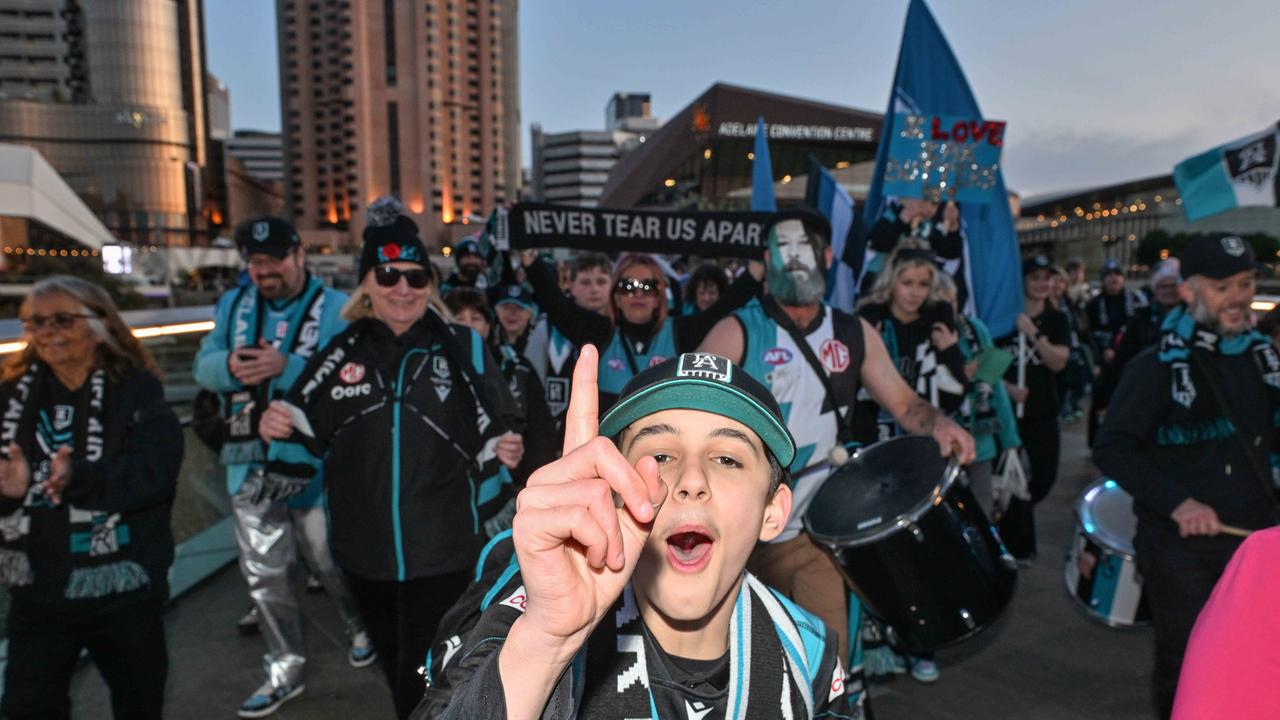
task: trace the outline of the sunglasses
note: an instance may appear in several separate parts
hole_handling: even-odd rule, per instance
[[[427,287],[431,278],[430,273],[423,269],[402,270],[388,266],[379,266],[374,269],[375,280],[378,285],[384,287],[395,287],[403,276],[410,288],[419,289]]]
[[[96,317],[91,314],[58,312],[48,316],[42,315],[31,315],[20,320],[25,331],[33,331],[42,329],[46,327],[61,330],[69,329],[78,319]]]
[[[628,295],[633,295],[639,293],[645,295],[654,295],[657,291],[657,285],[652,281],[642,280],[634,278],[626,278],[618,281],[615,285],[615,291],[621,293]]]

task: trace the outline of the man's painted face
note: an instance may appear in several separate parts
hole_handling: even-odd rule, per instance
[[[757,542],[771,540],[780,533],[790,509],[790,491],[784,485],[770,496],[771,472],[763,444],[753,430],[735,420],[698,410],[664,410],[636,421],[622,434],[621,447],[628,462],[634,463],[644,456],[653,456],[668,490],[632,579],[639,600],[672,622],[695,621],[708,617],[737,591],[747,559]]]
[[[770,293],[785,304],[802,305],[820,301],[825,291],[825,277],[816,242],[807,234],[803,223],[797,219],[788,219],[775,224],[770,232],[769,245],[770,260],[767,275]]]

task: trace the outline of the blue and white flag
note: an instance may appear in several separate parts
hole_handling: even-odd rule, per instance
[[[843,260],[846,248],[862,234],[861,220],[856,214],[854,200],[836,180],[834,176],[810,155],[806,193],[806,204],[826,216],[831,228],[832,265],[827,272],[827,293],[825,299],[829,305],[848,312],[852,312],[857,290],[856,284],[857,274],[853,268]]]
[[[885,166],[889,158],[889,147],[895,113],[906,113],[983,118],[982,113],[959,64],[924,0],[911,0],[908,11],[890,99],[882,125],[874,175],[862,217],[869,228],[881,215],[887,198],[883,192]],[[971,280],[971,297],[977,314],[997,337],[1013,332],[1017,315],[1023,311],[1019,248],[1002,172],[997,174],[988,203],[960,203],[961,231],[965,238],[964,264]],[[852,256],[861,256],[860,248],[853,248]],[[865,244],[865,235],[858,240]]]
[[[1277,167],[1280,162],[1280,122],[1262,131],[1215,148],[1187,159],[1175,166],[1173,177],[1182,199],[1182,206],[1189,222],[1237,207],[1250,206],[1280,207],[1280,185],[1277,181]]]
[[[777,207],[773,187],[771,160],[767,141],[764,117],[760,115],[757,124],[753,154],[751,210],[758,212],[777,212]]]

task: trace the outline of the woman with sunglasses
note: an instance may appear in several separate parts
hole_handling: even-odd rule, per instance
[[[429,306],[438,301],[435,279],[413,221],[398,215],[388,225],[366,226],[359,267],[361,282],[343,311],[350,325],[314,356],[284,399],[272,403],[261,419],[261,436],[269,442],[267,475],[285,477],[274,482],[303,482],[315,469],[283,458],[307,456],[290,450],[289,444],[300,443],[313,455],[322,459],[331,526],[330,543],[335,563],[344,571],[391,690],[398,718],[406,718],[425,689],[418,673],[440,618],[466,587],[486,537],[483,526],[509,499],[511,475],[501,467],[516,468],[524,452],[509,390],[484,341],[469,328],[448,323]]]
[[[609,316],[603,316],[580,307],[560,293],[554,265],[527,252],[524,261],[535,300],[556,329],[579,348],[589,343],[600,348],[598,385],[602,412],[612,405],[628,380],[645,369],[681,353],[693,351],[716,323],[760,293],[764,264],[753,259],[744,273],[708,309],[691,315],[669,316],[667,298],[667,281],[661,266],[649,255],[637,253],[624,255],[614,266]]]
[[[27,346],[9,359],[0,373],[0,402],[7,409],[0,442],[0,582],[10,587],[11,601],[7,625],[8,651],[1,715],[7,718],[70,718],[69,682],[83,650],[87,652],[109,688],[115,718],[161,718],[168,664],[162,613],[168,599],[167,572],[174,555],[170,513],[183,452],[182,427],[165,401],[156,363],[125,325],[107,291],[82,279],[53,275],[36,283],[19,308]]]

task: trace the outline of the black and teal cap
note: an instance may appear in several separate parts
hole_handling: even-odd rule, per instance
[[[635,421],[661,411],[675,409],[698,410],[734,419],[752,429],[784,468],[789,466],[795,455],[795,442],[787,428],[777,401],[765,386],[726,358],[708,353],[686,353],[640,372],[624,386],[620,398],[606,413],[600,422],[600,435],[613,438]]]

